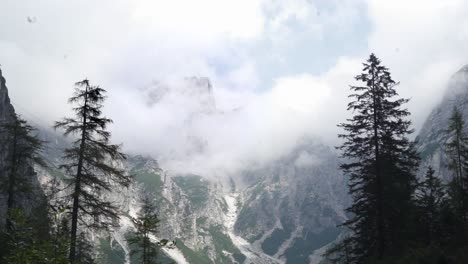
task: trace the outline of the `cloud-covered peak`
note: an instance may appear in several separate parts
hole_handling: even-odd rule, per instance
[[[168,102],[182,108],[187,108],[192,113],[213,113],[216,109],[216,105],[211,82],[209,78],[205,77],[197,77],[194,76],[190,77],[186,77],[182,79],[174,81],[153,81],[142,89],[143,95],[146,99],[146,103],[150,108],[156,104],[163,104]]]

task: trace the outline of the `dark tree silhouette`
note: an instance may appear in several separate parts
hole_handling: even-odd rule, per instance
[[[466,220],[468,189],[468,179],[466,171],[468,170],[468,137],[464,129],[465,126],[462,113],[455,106],[449,121],[449,126],[446,132],[447,136],[449,139],[445,146],[447,155],[449,159],[448,167],[454,174],[449,186],[449,194],[451,198],[451,202],[456,214],[462,221]]]
[[[444,186],[439,178],[435,176],[435,172],[432,167],[429,167],[426,173],[425,179],[419,183],[417,191],[415,195],[416,199],[416,205],[418,210],[417,217],[419,223],[418,228],[422,231],[420,235],[428,246],[434,244],[441,237],[442,227],[441,229],[442,209],[445,202],[445,190]]]
[[[94,229],[105,229],[114,224],[119,215],[116,206],[103,198],[103,193],[111,191],[114,185],[127,186],[131,183],[131,177],[125,174],[123,169],[119,168],[119,163],[127,157],[120,150],[120,146],[110,143],[110,132],[106,131],[107,125],[113,121],[102,116],[102,110],[105,90],[97,86],[92,86],[87,79],[76,83],[75,93],[68,101],[76,105],[73,109],[75,113],[75,118],[65,118],[55,124],[55,128],[62,128],[65,135],[73,134],[78,136],[70,148],[65,150],[64,159],[69,162],[60,166],[70,175],[74,175],[70,179],[71,197],[73,201],[72,208],[70,238],[70,250],[69,259],[70,263],[75,263],[76,259],[77,233],[80,219],[81,226]]]
[[[415,172],[419,163],[419,159],[413,148],[407,136],[414,131],[410,128],[411,122],[407,119],[410,114],[403,106],[409,100],[400,98],[394,88],[397,84],[392,78],[388,70],[375,55],[371,54],[369,58],[363,65],[363,72],[355,77],[357,81],[363,82],[363,86],[350,86],[352,93],[349,97],[354,99],[348,104],[348,111],[352,111],[354,115],[344,123],[338,125],[344,129],[344,133],[338,136],[344,140],[339,148],[342,152],[342,156],[347,162],[341,165],[341,169],[350,177],[349,190],[354,203],[346,210],[351,214],[351,218],[343,224],[350,228],[352,233],[347,242],[352,263],[360,263],[375,259],[382,259],[384,256],[394,254],[404,248],[408,234],[407,225],[407,217],[412,207],[412,197],[416,184]]]
[[[1,128],[6,134],[6,141],[1,144],[8,149],[8,159],[7,167],[8,177],[5,178],[6,182],[1,182],[1,187],[6,188],[7,200],[7,211],[6,224],[7,230],[11,230],[12,224],[8,213],[15,207],[15,196],[21,193],[31,192],[30,180],[29,177],[34,173],[32,170],[28,169],[35,164],[46,166],[44,161],[40,156],[44,142],[37,138],[33,133],[35,129],[17,115],[15,115],[10,123],[4,124]]]

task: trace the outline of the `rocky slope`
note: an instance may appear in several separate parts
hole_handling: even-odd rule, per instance
[[[425,122],[416,139],[417,143],[417,150],[421,153],[422,159],[421,171],[424,172],[428,165],[432,165],[439,175],[447,180],[451,175],[447,168],[447,162],[444,148],[447,138],[444,131],[448,128],[448,123],[454,107],[457,107],[463,114],[465,120],[465,124],[468,124],[468,65],[463,67],[450,78],[444,95],[441,101],[432,111]]]
[[[346,183],[338,169],[338,159],[336,155],[330,148],[312,141],[305,140],[293,152],[267,166],[251,171],[247,171],[246,176],[253,183],[242,192],[244,199],[235,227],[235,231],[245,238],[260,250],[286,263],[308,263],[314,251],[335,240],[342,230],[335,227],[345,220],[344,209],[347,200],[346,193]]]
[[[325,146],[308,143],[281,159],[258,168],[243,172],[241,176],[250,184],[245,187],[236,187],[234,183],[229,184],[219,181],[209,180],[197,175],[171,175],[164,172],[152,158],[137,156],[128,160],[128,171],[134,174],[140,185],[126,196],[138,196],[142,189],[155,193],[162,219],[160,237],[176,240],[178,248],[188,263],[310,263],[310,258],[321,259],[313,255],[314,251],[335,240],[341,231],[335,227],[344,220],[343,208],[346,198],[343,179],[337,171],[337,159],[333,152]],[[109,257],[113,254],[124,254],[126,245],[120,244],[120,250],[109,252]]]

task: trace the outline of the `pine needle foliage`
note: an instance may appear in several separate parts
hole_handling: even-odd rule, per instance
[[[120,164],[126,157],[121,151],[120,145],[110,144],[111,133],[107,129],[112,120],[102,116],[103,103],[105,99],[105,90],[98,86],[91,85],[88,79],[76,83],[75,94],[68,100],[73,106],[75,116],[71,118],[66,118],[55,123],[55,128],[63,129],[65,136],[72,135],[76,137],[71,147],[65,150],[63,158],[67,162],[60,166],[71,176],[68,183],[71,190],[70,195],[73,201],[72,206],[70,242],[70,263],[75,263],[78,229],[89,230],[103,230],[115,225],[119,214],[118,208],[111,202],[103,198],[103,194],[110,191],[116,186],[128,186],[131,182],[131,177],[125,173]]]

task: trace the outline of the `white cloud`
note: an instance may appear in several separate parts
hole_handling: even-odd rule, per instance
[[[233,171],[246,164],[266,162],[288,152],[302,137],[319,135],[332,145],[336,139],[336,124],[345,121],[348,87],[361,69],[360,65],[370,52],[375,52],[391,70],[395,79],[401,81],[399,91],[402,96],[412,98],[410,106],[416,126],[420,126],[430,109],[439,100],[448,77],[468,60],[468,2],[460,0],[436,1],[360,1],[251,0],[231,1],[208,0],[194,1],[109,0],[105,1],[26,1],[2,0],[0,15],[0,62],[7,80],[13,102],[21,112],[44,120],[49,124],[70,111],[65,99],[71,94],[74,82],[86,77],[110,91],[105,113],[115,121],[114,130],[115,140],[124,142],[128,150],[155,154],[162,159],[166,156],[167,166],[215,173]],[[142,89],[154,81],[178,85],[177,81],[191,75],[211,77],[217,106],[223,113],[189,120],[194,106],[189,98],[169,97],[157,105],[149,107]],[[194,136],[205,146],[203,152],[197,154],[195,145],[190,142]],[[36,18],[34,24],[27,21],[28,15]]]
[[[441,98],[445,87],[450,76],[461,67],[468,63],[468,50],[465,45],[468,41],[468,2],[460,0],[439,1],[435,0],[423,1],[379,1],[369,0],[369,14],[373,27],[373,31],[369,38],[369,50],[375,52],[392,71],[396,80],[402,81],[399,90],[401,95],[412,98],[410,106],[417,127],[421,126],[424,119],[429,113],[431,109]]]
[[[218,0],[210,0],[188,1],[181,0],[165,1],[139,0],[137,4],[132,16],[139,26],[148,29],[150,33],[159,32],[169,36],[183,36],[183,38],[191,38],[191,41],[199,41],[206,45],[208,41],[217,41],[220,35],[225,34],[231,37],[243,39],[255,38],[263,31],[263,16],[261,8],[264,1],[260,0],[240,0],[236,1]]]
[[[322,163],[322,162],[321,158],[313,154],[308,153],[307,151],[302,151],[294,162],[295,166],[299,168],[307,167],[316,166]]]

